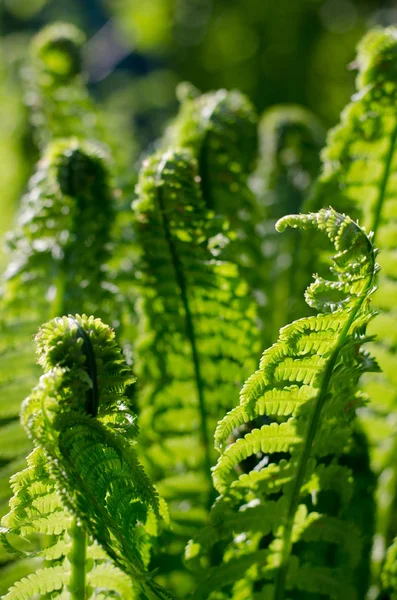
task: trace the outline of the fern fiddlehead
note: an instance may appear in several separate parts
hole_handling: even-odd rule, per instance
[[[248,184],[248,178],[254,167],[257,150],[257,116],[249,100],[241,92],[221,90],[200,95],[198,91],[188,84],[182,84],[177,91],[181,101],[180,112],[165,133],[164,145],[171,147],[181,147],[190,150],[197,161],[202,195],[207,208],[229,221],[235,239],[229,245],[225,255],[240,266],[243,275],[252,287],[260,255],[255,228],[255,220],[258,215],[258,208],[256,199]],[[221,231],[223,220],[218,229]]]
[[[9,421],[18,415],[20,403],[32,384],[34,370],[29,341],[40,322],[61,312],[82,305],[90,312],[100,312],[96,299],[106,302],[107,292],[102,267],[107,255],[106,242],[112,220],[112,195],[103,158],[96,147],[75,142],[60,142],[50,147],[31,180],[28,193],[23,199],[17,228],[8,237],[10,261],[2,281],[1,312],[2,338],[1,342],[3,407],[1,417]]]
[[[42,327],[36,337],[38,360],[45,372],[22,407],[22,422],[36,448],[28,459],[28,469],[16,475],[13,482],[15,496],[11,501],[11,511],[2,520],[2,536],[6,543],[13,537],[27,538],[28,533],[57,534],[36,554],[46,559],[47,565],[41,572],[39,581],[33,576],[27,577],[13,587],[6,598],[24,599],[24,594],[57,591],[60,597],[67,588],[73,600],[80,600],[87,597],[85,569],[88,564],[88,590],[108,577],[108,584],[114,579],[110,593],[119,597],[133,597],[132,583],[148,597],[171,598],[147,574],[148,553],[151,535],[155,534],[161,510],[158,496],[138,461],[134,445],[138,429],[124,391],[134,380],[110,329],[98,319],[76,316],[55,319]],[[86,548],[85,531],[90,537]]]
[[[395,108],[397,89],[397,28],[391,28],[371,30],[359,44],[356,64],[359,69],[357,80],[357,92],[342,114],[341,122],[329,135],[323,155],[324,167],[313,196],[307,204],[311,207],[319,207],[326,203],[359,219],[367,231],[373,231],[380,254],[379,262],[382,268],[377,281],[378,290],[374,296],[374,305],[382,312],[370,327],[370,332],[378,336],[370,348],[383,371],[366,377],[364,389],[372,399],[370,406],[362,411],[362,421],[372,446],[372,465],[380,476],[378,495],[379,512],[378,525],[378,549],[382,543],[384,548],[378,554],[382,556],[386,547],[397,533],[396,513],[397,495],[397,471],[395,464],[397,453],[397,444],[393,442],[397,412],[396,376],[397,340],[395,336],[396,308],[396,276],[397,228],[396,211],[397,191],[394,174],[397,167],[397,118]]]
[[[103,131],[99,121],[98,112],[89,95],[85,85],[81,52],[85,39],[85,35],[73,25],[65,23],[54,23],[44,28],[33,38],[30,49],[31,63],[25,70],[26,85],[27,89],[26,100],[31,112],[31,120],[38,146],[43,149],[48,142],[54,139],[76,136],[80,139],[103,139]]]
[[[358,598],[354,574],[360,554],[360,542],[357,530],[344,516],[353,490],[350,470],[338,462],[339,457],[349,445],[354,422],[355,410],[364,401],[356,389],[357,380],[363,372],[377,367],[360,345],[367,340],[366,326],[373,314],[368,305],[377,269],[374,250],[369,238],[350,218],[327,209],[315,214],[284,217],[278,224],[279,231],[288,226],[318,229],[326,233],[336,247],[332,270],[336,280],[327,281],[317,276],[306,292],[306,301],[321,313],[301,319],[281,329],[279,340],[263,354],[258,371],[248,379],[242,390],[240,404],[218,424],[215,438],[222,455],[213,471],[214,484],[220,495],[212,509],[210,526],[187,546],[187,557],[198,574],[200,584],[196,591],[197,598],[215,598],[218,590],[227,590],[230,598],[251,597],[256,593],[269,600],[316,598],[321,594],[331,598]],[[224,560],[206,569],[208,552],[221,543]],[[242,426],[264,417],[268,420],[263,426],[233,438]],[[247,474],[236,470],[237,465],[255,457],[254,466]],[[337,507],[330,511],[327,496],[331,489],[338,497]],[[324,552],[328,560],[324,565]]]
[[[3,277],[0,302],[0,316],[1,336],[0,350],[2,361],[0,373],[1,395],[0,409],[1,469],[0,474],[2,502],[7,501],[9,493],[8,481],[10,474],[20,469],[20,461],[29,452],[30,445],[18,421],[20,404],[34,383],[37,373],[31,340],[40,323],[63,312],[81,307],[107,318],[117,318],[114,292],[108,284],[103,266],[108,256],[108,245],[113,217],[113,193],[103,154],[96,146],[72,140],[52,143],[31,179],[28,191],[22,200],[20,215],[15,230],[8,236],[9,264]]]
[[[139,269],[142,295],[140,339],[138,343],[136,369],[140,380],[145,382],[140,398],[142,443],[145,448],[145,462],[161,493],[169,503],[174,529],[185,541],[203,522],[210,502],[211,486],[210,468],[215,459],[211,440],[217,421],[225,410],[233,406],[237,387],[255,360],[257,341],[255,337],[255,309],[247,294],[247,287],[240,279],[235,265],[220,260],[219,237],[209,238],[212,226],[199,186],[196,162],[186,150],[174,150],[155,155],[147,160],[140,175],[137,200],[133,205],[138,240],[144,251]],[[180,503],[180,495],[184,496],[186,502]]]

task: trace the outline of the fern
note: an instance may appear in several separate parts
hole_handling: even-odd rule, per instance
[[[12,478],[14,496],[10,503],[12,511],[2,519],[2,534],[6,544],[12,538],[19,540],[20,547],[13,543],[19,553],[32,555],[33,535],[40,534],[48,539],[35,554],[47,560],[44,567],[13,586],[5,598],[19,600],[56,592],[59,598],[64,597],[67,589],[72,599],[82,599],[98,588],[103,596],[105,587],[113,597],[132,597],[132,582],[146,597],[171,598],[152,581],[146,569],[151,535],[156,532],[156,522],[160,517],[160,506],[158,497],[137,459],[134,447],[137,430],[135,419],[129,408],[124,389],[134,380],[114,339],[114,333],[98,319],[75,316],[55,319],[42,327],[36,337],[38,359],[45,373],[22,406],[22,423],[37,448],[28,458],[28,468]],[[86,534],[90,535],[90,544],[86,547]],[[86,588],[85,572],[88,563]]]
[[[157,154],[147,160],[140,175],[137,199],[133,206],[136,223],[136,234],[143,251],[139,268],[142,299],[136,370],[142,385],[139,401],[145,462],[161,493],[169,503],[174,532],[186,540],[203,523],[211,503],[212,487],[210,468],[215,461],[212,439],[217,421],[225,411],[233,407],[237,389],[253,366],[257,355],[257,340],[255,336],[255,308],[247,294],[247,287],[240,279],[235,265],[220,260],[218,237],[207,239],[212,226],[198,183],[197,164],[186,149]],[[165,557],[160,566],[166,567]]]
[[[202,195],[207,208],[214,211],[216,216],[226,218],[232,230],[234,239],[226,251],[228,259],[239,265],[244,278],[253,287],[256,280],[255,272],[260,260],[260,251],[255,230],[255,224],[259,214],[259,208],[255,197],[248,184],[248,178],[254,167],[257,149],[257,117],[249,100],[241,92],[221,90],[200,95],[198,91],[189,84],[179,85],[178,94],[181,101],[180,112],[165,133],[164,145],[171,148],[182,147],[190,150],[197,161]],[[217,230],[221,232],[224,220],[220,219]]]
[[[248,379],[242,390],[240,404],[219,423],[215,436],[221,455],[213,472],[214,484],[220,495],[212,508],[210,525],[187,547],[187,557],[200,581],[194,598],[259,598],[275,600],[325,597],[343,599],[362,598],[357,592],[357,566],[360,554],[360,535],[353,523],[345,518],[353,488],[351,471],[339,461],[350,445],[356,408],[363,404],[363,397],[355,388],[360,374],[377,367],[361,346],[368,338],[364,329],[373,315],[368,303],[377,269],[374,250],[368,237],[350,218],[328,209],[315,214],[285,217],[276,225],[280,231],[289,226],[324,231],[336,247],[332,270],[336,277],[331,282],[317,276],[305,293],[308,304],[321,312],[315,316],[300,319],[281,329],[279,340],[263,354],[258,371]],[[338,498],[336,503],[330,500],[331,491]],[[226,596],[219,596],[217,590],[222,590]]]
[[[44,149],[48,142],[54,139],[75,136],[81,139],[103,139],[103,129],[100,123],[98,112],[87,91],[83,72],[82,47],[85,41],[85,35],[73,25],[64,23],[54,23],[44,28],[33,38],[30,49],[30,63],[25,69],[26,91],[26,101],[30,109],[31,121],[38,146]]]
[[[252,186],[256,193],[261,210],[261,220],[256,226],[256,235],[261,239],[261,259],[258,265],[256,287],[262,296],[263,307],[260,314],[264,323],[264,341],[269,345],[277,339],[278,331],[283,324],[301,315],[305,308],[301,298],[308,281],[308,273],[301,266],[301,238],[298,232],[287,232],[285,236],[276,236],[274,226],[276,221],[285,215],[300,212],[305,197],[309,192],[320,167],[319,151],[323,144],[323,133],[321,125],[310,112],[298,106],[288,105],[281,105],[272,108],[265,112],[260,122],[259,129],[260,144],[258,165],[253,177]]]
[[[243,209],[246,202],[252,202],[252,196],[247,189],[247,179],[255,163],[257,136],[256,128],[257,120],[253,107],[247,98],[239,92],[222,90],[200,95],[198,91],[188,84],[182,84],[178,89],[178,95],[182,103],[180,113],[172,123],[165,136],[165,142],[171,145],[189,149],[198,161],[203,197],[207,207],[229,218],[233,224],[238,217],[237,212]]]
[[[377,245],[381,251],[379,261],[382,268],[377,282],[378,290],[374,297],[374,306],[382,312],[370,328],[370,332],[377,335],[377,341],[369,348],[378,361],[383,372],[365,378],[365,389],[373,400],[370,406],[362,412],[362,420],[373,447],[372,462],[377,474],[383,473],[379,481],[379,534],[384,547],[390,544],[397,532],[396,512],[397,498],[397,471],[396,467],[397,447],[394,438],[397,403],[396,380],[397,340],[395,335],[396,311],[396,290],[397,224],[395,171],[397,167],[397,117],[395,107],[397,92],[397,28],[376,29],[367,34],[358,47],[357,65],[359,69],[357,80],[357,93],[342,114],[341,122],[329,135],[327,146],[323,154],[324,170],[309,205],[314,206],[330,204],[337,210],[347,211],[361,222],[367,231],[373,231]]]
[[[107,266],[108,273],[107,277],[123,296],[124,306],[122,320],[124,328],[122,343],[125,347],[131,324],[135,298],[131,298],[131,257],[134,253],[133,239],[131,239],[131,219],[130,202],[123,196],[130,196],[130,190],[136,185],[137,173],[125,160],[124,153],[121,147],[125,139],[125,132],[115,131],[112,123],[108,123],[101,109],[94,103],[89,94],[86,83],[87,76],[83,68],[83,48],[85,41],[85,35],[73,25],[62,23],[55,23],[42,29],[31,41],[29,65],[26,69],[26,96],[34,131],[38,137],[37,142],[39,147],[45,150],[47,143],[55,139],[72,138],[81,140],[83,144],[88,141],[100,146],[117,184],[117,192],[113,197],[113,210],[111,239],[117,240],[117,244],[113,243]],[[109,236],[105,236],[104,240],[106,248]],[[74,305],[73,310],[77,310],[78,305]]]
[[[79,307],[107,318],[111,312],[113,320],[118,317],[113,288],[107,284],[103,266],[108,257],[108,243],[113,216],[112,193],[104,156],[97,147],[71,140],[51,144],[30,182],[28,191],[22,200],[20,215],[15,230],[8,236],[9,264],[3,277],[0,301],[1,355],[0,382],[2,394],[0,405],[0,459],[4,465],[0,471],[0,496],[3,502],[7,500],[9,493],[8,480],[11,473],[19,469],[21,459],[28,453],[30,445],[18,420],[20,404],[37,379],[37,368],[34,361],[32,339],[40,323],[65,311],[75,310]]]
[[[106,240],[112,220],[112,197],[108,181],[108,175],[101,154],[96,147],[72,141],[56,143],[50,147],[31,180],[28,193],[23,197],[19,219],[16,229],[8,237],[10,260],[3,278],[1,302],[1,325],[2,381],[3,401],[1,407],[1,417],[8,420],[18,415],[20,403],[36,374],[30,357],[31,349],[29,340],[43,317],[51,317],[64,310],[83,305],[90,311],[99,310],[98,301],[104,301],[109,294],[106,288],[102,266],[107,257]]]

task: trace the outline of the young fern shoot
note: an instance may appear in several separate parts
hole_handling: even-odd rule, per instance
[[[51,597],[83,600],[88,597],[103,598],[145,598],[170,599],[170,595],[157,585],[147,571],[151,538],[155,534],[162,511],[158,496],[137,459],[135,441],[138,432],[135,415],[131,412],[125,390],[134,380],[110,329],[98,319],[78,315],[54,319],[41,327],[36,338],[38,359],[45,373],[22,406],[22,422],[36,449],[28,458],[28,468],[12,478],[14,496],[10,503],[11,512],[2,519],[2,539],[20,554],[36,555],[45,560],[45,565],[36,573],[18,581],[4,598],[8,600],[22,600],[40,595],[57,593]],[[39,533],[43,538],[41,547],[37,550],[34,537]]]
[[[144,449],[144,462],[162,494],[169,503],[174,532],[181,540],[181,555],[186,542],[204,522],[213,498],[211,467],[216,459],[212,440],[217,422],[224,412],[233,407],[238,388],[254,365],[259,352],[255,324],[255,307],[249,297],[248,288],[240,279],[236,265],[221,260],[220,247],[228,240],[224,235],[211,238],[212,222],[200,190],[196,162],[187,150],[171,150],[151,156],[144,164],[138,184],[138,198],[133,204],[137,238],[143,249],[139,267],[142,298],[136,368],[139,379],[143,383],[139,401],[142,429],[141,444]],[[160,569],[168,568],[165,556],[161,561]]]
[[[11,473],[17,471],[31,446],[19,422],[20,405],[37,379],[38,370],[35,364],[32,340],[40,324],[66,311],[75,312],[78,307],[108,319],[117,319],[116,295],[108,284],[104,267],[109,251],[110,230],[114,217],[113,194],[104,154],[94,145],[71,140],[62,140],[50,145],[30,181],[27,193],[22,199],[20,212],[15,230],[8,235],[9,263],[3,276],[0,299],[1,355],[0,380],[2,395],[0,406],[0,460],[4,463],[0,473],[1,489],[0,498],[3,502],[8,500],[9,493],[8,482]]]
[[[164,145],[171,148],[180,147],[190,150],[197,161],[202,196],[207,208],[213,211],[216,217],[222,217],[213,226],[222,231],[225,217],[233,233],[233,240],[226,250],[228,259],[239,265],[243,277],[253,288],[260,259],[260,248],[254,226],[259,216],[257,201],[248,184],[248,179],[254,168],[258,142],[257,125],[257,116],[253,107],[247,97],[237,91],[220,90],[200,95],[191,85],[185,83],[179,86],[178,95],[181,101],[181,110],[164,135]]]
[[[351,471],[338,460],[351,444],[356,409],[364,401],[355,386],[361,374],[377,367],[361,345],[367,340],[366,327],[374,313],[370,310],[369,299],[374,290],[374,278],[377,271],[376,254],[370,239],[354,221],[330,208],[318,213],[285,217],[276,224],[280,231],[289,226],[324,232],[334,244],[336,252],[332,262],[335,279],[330,281],[317,276],[306,292],[306,302],[320,313],[297,321],[281,329],[279,340],[263,354],[259,368],[247,381],[242,390],[240,404],[218,424],[215,439],[221,455],[213,472],[214,484],[220,495],[212,508],[210,524],[187,546],[187,558],[199,581],[195,598],[209,599],[218,598],[221,591],[229,598],[260,598],[266,600],[305,600],[325,597],[336,600],[361,598],[358,568],[360,561],[360,533],[347,515],[353,488]]]
[[[54,23],[44,28],[33,38],[30,49],[30,63],[27,67],[25,76],[27,89],[26,98],[31,114],[31,120],[38,146],[44,149],[50,140],[74,136],[83,139],[99,140],[104,137],[97,110],[87,91],[83,70],[82,48],[85,41],[85,35],[73,25],[65,23]]]
[[[2,340],[1,338],[3,385],[12,377],[13,392],[8,391],[7,404],[0,416],[10,418],[18,415],[20,402],[31,384],[31,380],[26,381],[24,355],[31,365],[29,340],[41,322],[76,306],[84,306],[88,311],[106,314],[106,308],[100,311],[99,304],[106,305],[110,292],[106,289],[103,265],[108,255],[107,242],[113,217],[112,194],[103,155],[96,146],[80,143],[74,140],[57,142],[49,147],[30,182],[28,192],[22,199],[20,214],[15,230],[7,236],[10,259],[2,281],[1,312]]]
[[[331,204],[336,210],[345,211],[354,218],[358,219],[365,229],[373,232],[376,244],[380,251],[379,261],[381,268],[377,281],[377,291],[373,298],[374,306],[381,314],[370,326],[370,333],[376,335],[376,339],[370,346],[371,352],[376,358],[382,371],[365,377],[363,388],[371,398],[372,403],[361,412],[361,418],[372,447],[372,466],[380,477],[378,493],[378,556],[383,557],[386,548],[397,534],[397,444],[395,436],[395,424],[397,416],[397,339],[396,335],[397,305],[397,187],[395,175],[397,167],[397,114],[395,109],[397,94],[397,27],[371,30],[359,44],[356,64],[359,70],[357,78],[357,92],[341,115],[341,123],[330,132],[323,154],[323,172],[316,186],[314,194],[306,205],[312,209]]]

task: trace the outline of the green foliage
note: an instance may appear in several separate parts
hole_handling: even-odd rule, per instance
[[[223,231],[225,218],[231,229],[232,240],[223,254],[231,261],[239,265],[242,276],[254,289],[258,285],[258,269],[262,256],[258,237],[256,233],[256,224],[260,219],[259,205],[248,184],[248,179],[254,167],[257,150],[257,118],[254,110],[248,99],[238,91],[220,90],[201,95],[189,83],[179,85],[178,94],[181,101],[181,107],[178,115],[166,132],[164,143],[172,148],[181,146],[190,150],[197,161],[202,195],[208,209],[212,210],[219,219],[218,231]]]
[[[182,103],[179,114],[166,133],[166,141],[172,146],[189,148],[197,160],[204,200],[208,208],[228,218],[232,224],[239,223],[238,211],[249,208],[254,199],[247,186],[247,179],[255,163],[257,139],[257,119],[253,107],[247,98],[237,91],[220,90],[201,95],[190,84],[181,84],[178,89],[178,94]]]
[[[368,231],[373,231],[380,254],[381,271],[377,280],[378,290],[374,296],[374,305],[381,313],[376,321],[370,326],[370,330],[377,338],[370,348],[383,371],[365,378],[365,388],[372,400],[370,407],[362,411],[362,419],[373,446],[372,463],[378,474],[383,473],[379,481],[379,521],[378,528],[384,544],[389,545],[397,533],[396,513],[397,493],[397,471],[396,467],[397,447],[393,439],[397,415],[396,368],[397,353],[396,322],[397,314],[396,309],[397,207],[395,173],[397,166],[397,117],[395,109],[397,94],[397,74],[396,67],[397,45],[397,28],[376,29],[368,33],[358,47],[357,65],[359,69],[357,80],[357,93],[342,115],[341,122],[329,135],[327,146],[323,153],[324,169],[313,196],[307,206],[316,207],[330,203],[335,209],[345,211],[361,222]]]
[[[160,516],[159,498],[137,459],[134,440],[138,431],[125,394],[126,386],[135,381],[114,339],[114,333],[98,319],[76,316],[55,319],[42,327],[36,337],[38,360],[45,372],[22,407],[22,423],[36,448],[28,458],[28,468],[12,478],[14,496],[10,503],[11,512],[2,519],[2,534],[7,544],[10,537],[20,538],[19,553],[45,558],[46,566],[13,586],[6,598],[18,600],[55,591],[60,598],[68,588],[72,598],[87,597],[87,593],[110,586],[108,593],[123,598],[132,596],[131,582],[118,569],[134,580],[143,591],[157,588],[146,571],[151,535],[156,532],[156,522]],[[34,540],[24,549],[31,536],[44,535],[44,542],[36,552],[31,550]],[[83,572],[83,596],[78,595],[76,572],[81,568]],[[88,590],[85,589],[84,572],[86,561],[90,562],[88,570]],[[90,534],[90,545],[85,553],[85,533]],[[165,593],[156,597],[170,597]],[[82,564],[78,564],[79,553]]]
[[[216,590],[222,590],[229,598],[252,597],[256,591],[261,598],[283,599],[287,593],[294,598],[357,598],[357,567],[360,555],[360,533],[346,517],[346,510],[353,491],[351,471],[339,462],[339,456],[348,450],[354,424],[355,408],[363,404],[363,396],[355,390],[360,373],[376,369],[376,364],[361,346],[367,339],[365,328],[373,314],[368,305],[377,269],[374,250],[368,237],[350,218],[328,209],[315,214],[285,217],[278,222],[279,231],[288,226],[321,230],[334,243],[336,251],[333,261],[334,280],[329,281],[317,276],[306,292],[306,302],[320,313],[315,316],[301,319],[281,329],[279,340],[263,354],[258,371],[248,379],[242,390],[240,403],[218,425],[214,440],[222,453],[213,472],[214,484],[220,495],[212,508],[210,525],[188,547],[187,556],[199,579],[196,598],[218,598]],[[336,506],[328,497],[329,493],[337,496]],[[211,567],[208,556],[219,557]]]
[[[0,207],[1,215],[0,232],[1,240],[10,227],[14,211],[27,177],[24,132],[26,125],[26,118],[24,112],[18,84],[14,78],[15,66],[7,60],[9,54],[7,44],[3,42],[0,60],[0,88],[2,119],[0,125]],[[4,269],[4,254],[2,245],[0,245],[0,270]]]
[[[205,90],[217,88],[238,89],[249,95],[259,111],[281,102],[298,103],[308,107],[326,120],[327,125],[335,123],[339,113],[353,89],[352,79],[345,66],[352,60],[355,46],[370,23],[389,22],[396,18],[387,5],[376,0],[331,0],[327,3],[310,0],[266,2],[262,0],[218,0],[214,3],[209,0],[152,0],[143,4],[130,0],[105,0],[109,15],[130,48],[138,49],[146,55],[165,58],[179,80],[188,79],[200,88]]]
[[[31,295],[44,305],[52,301],[54,313],[62,312],[59,305],[79,305],[88,297],[93,304],[89,312],[99,309],[93,290],[101,289],[103,277],[103,265],[108,256],[107,240],[109,240],[114,211],[112,195],[105,156],[99,148],[93,145],[75,140],[64,140],[51,145],[38,165],[36,172],[31,179],[28,192],[22,199],[19,218],[15,230],[8,237],[10,260],[5,276],[5,286],[4,299],[8,307],[26,302],[26,291],[19,299],[21,279],[29,278]],[[56,284],[56,289],[49,289],[50,284]]]
[[[199,188],[196,162],[185,149],[156,154],[147,160],[142,169],[137,190],[138,198],[133,204],[137,239],[143,250],[140,265],[141,329],[137,347],[137,372],[142,387],[139,399],[144,459],[162,494],[169,502],[175,534],[180,534],[185,541],[204,521],[213,495],[210,468],[215,461],[212,439],[217,421],[233,404],[239,387],[252,369],[259,352],[255,326],[255,308],[248,294],[247,286],[240,279],[235,265],[221,260],[218,236],[209,238],[212,224]],[[226,243],[224,234],[219,242]]]
[[[129,81],[127,98],[134,97],[117,128],[89,98],[85,68],[90,69],[90,86],[108,41],[117,54],[109,53],[106,68],[125,51],[113,38],[117,26],[112,22],[88,42],[75,26],[56,23],[35,36],[25,68],[26,98],[41,159],[24,195],[15,229],[8,235],[9,263],[2,281],[0,300],[0,387],[0,517],[12,486],[13,496],[0,533],[1,593],[14,600],[58,598],[73,600],[201,598],[205,600],[385,600],[395,596],[397,479],[395,436],[395,348],[396,212],[395,186],[397,35],[395,28],[370,31],[358,48],[357,92],[328,139],[323,170],[316,184],[323,133],[314,115],[297,106],[279,106],[266,113],[258,126],[254,108],[242,92],[221,90],[201,94],[190,84],[179,85],[180,111],[143,162],[134,196],[135,171],[125,164],[131,148],[125,134],[143,88]],[[222,2],[208,15],[208,40],[236,57],[256,40],[247,36],[244,48],[237,43],[242,31],[257,31],[247,20],[256,2],[248,2],[243,19],[236,19],[237,1],[225,7]],[[163,37],[163,12],[182,16],[168,32],[173,37],[203,1],[188,2],[183,11],[172,0],[156,1],[153,6],[133,7],[142,20],[157,7],[160,17],[152,36]],[[145,114],[157,106],[150,127],[152,137],[158,137],[157,119],[165,105],[154,84]],[[38,362],[45,371],[38,383],[38,368],[33,362],[32,341],[40,323],[47,322],[36,336]],[[299,31],[305,10],[301,6],[284,31]],[[332,267],[330,281],[316,275],[300,301],[312,271],[323,273],[324,262]],[[262,2],[261,16],[281,14],[287,6],[284,0],[272,9]],[[255,373],[261,338],[268,346]],[[197,34],[206,30],[206,22],[192,19]],[[330,260],[324,241],[332,242],[337,254]],[[378,275],[374,235],[383,271]],[[304,207],[310,214],[286,216]],[[131,363],[139,383],[132,387]],[[375,498],[377,502],[377,528],[374,533]],[[127,77],[121,74],[115,95]],[[326,2],[322,18],[334,3]],[[223,59],[213,59],[214,72]],[[365,391],[357,391],[361,375]],[[225,21],[232,36],[224,37]]]
[[[27,92],[27,102],[31,112],[31,120],[38,145],[42,148],[52,139],[75,136],[81,139],[97,139],[102,137],[100,130],[97,111],[87,91],[82,70],[82,61],[81,50],[85,40],[84,34],[78,29],[72,25],[64,23],[55,23],[43,29],[33,40],[31,46],[31,64],[26,68]]]
[[[0,407],[0,459],[2,467],[0,471],[0,497],[3,502],[8,500],[10,470],[19,469],[21,459],[29,452],[30,445],[18,421],[20,404],[38,377],[34,359],[32,339],[40,323],[65,311],[73,311],[80,307],[106,318],[117,319],[114,289],[107,284],[104,264],[108,258],[108,246],[114,210],[108,171],[103,153],[95,145],[71,140],[51,144],[29,183],[28,191],[22,200],[20,213],[15,230],[8,236],[9,264],[3,276],[0,301],[1,355],[0,381],[2,392]]]
[[[27,193],[22,200],[20,215],[15,230],[8,236],[9,264],[3,277],[1,301],[1,317],[2,387],[6,397],[2,404],[1,418],[8,419],[17,416],[21,399],[24,393],[32,385],[31,348],[29,340],[40,323],[47,318],[77,306],[85,306],[88,312],[106,312],[99,308],[100,303],[105,302],[110,293],[106,288],[103,265],[108,255],[106,243],[113,216],[112,196],[103,154],[94,146],[73,141],[62,141],[50,146],[32,178]]]

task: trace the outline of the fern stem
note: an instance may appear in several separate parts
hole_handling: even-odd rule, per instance
[[[301,456],[287,513],[286,523],[284,527],[281,559],[279,568],[275,582],[275,589],[274,600],[284,600],[284,596],[288,570],[288,561],[292,548],[292,535],[294,520],[299,501],[300,492],[304,479],[314,440],[321,414],[328,392],[328,388],[339,353],[344,344],[350,328],[367,295],[373,284],[373,276],[372,276],[358,303],[347,321],[340,334],[338,341],[325,370],[316,404],[308,428],[308,432]]]
[[[60,316],[64,313],[64,301],[66,282],[66,275],[63,262],[59,269],[55,284],[55,295],[50,307],[49,316],[50,319]]]
[[[385,169],[383,175],[375,210],[374,218],[371,229],[374,233],[374,239],[375,241],[376,234],[380,221],[383,204],[386,196],[387,187],[391,173],[393,158],[397,142],[397,124],[394,128],[392,135],[390,139],[390,143],[386,161]]]
[[[75,516],[70,533],[72,540],[72,547],[68,558],[71,564],[71,574],[69,586],[70,596],[71,600],[85,600],[85,572],[86,550],[86,534],[78,522],[77,518]]]
[[[199,353],[197,347],[194,325],[189,303],[187,292],[187,283],[179,257],[173,242],[166,213],[162,191],[160,185],[162,171],[166,163],[166,158],[159,163],[157,174],[158,190],[158,198],[164,229],[165,236],[169,249],[181,298],[185,313],[185,320],[187,336],[191,347],[197,393],[199,405],[201,437],[204,454],[204,465],[205,471],[209,484],[209,490],[213,489],[212,485],[210,443],[207,426],[207,415],[204,396],[204,386],[201,371]],[[208,504],[211,505],[211,495],[209,494]]]

